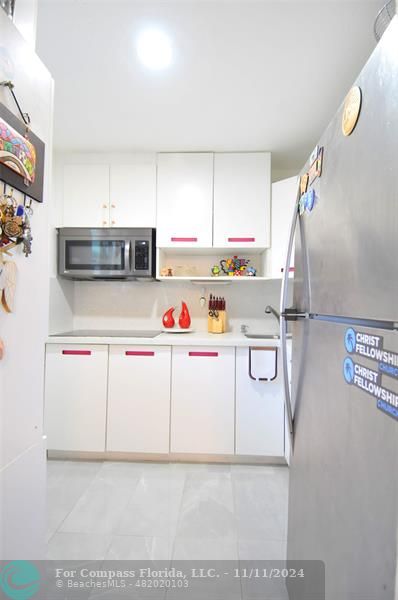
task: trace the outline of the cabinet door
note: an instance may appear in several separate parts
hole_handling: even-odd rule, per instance
[[[63,227],[106,227],[110,225],[109,220],[109,167],[106,165],[65,165],[64,170],[63,193]]]
[[[157,245],[161,247],[212,247],[213,177],[213,153],[188,153],[186,154],[158,154],[157,183]]]
[[[281,278],[285,267],[286,254],[290,232],[291,223],[293,216],[293,212],[296,200],[297,190],[297,177],[292,177],[272,184],[272,202],[271,221],[272,225],[271,232],[270,269],[269,276],[275,278]],[[294,265],[294,253],[292,253],[292,261],[290,267],[293,271]]]
[[[167,347],[135,346],[116,346],[110,346],[109,365],[108,408],[107,431],[107,450],[114,451],[144,453],[169,453],[170,403],[171,348]]]
[[[219,454],[229,455],[234,453],[234,385],[235,349],[222,347],[173,347],[172,389],[171,442],[171,452],[180,453]]]
[[[123,227],[156,227],[156,164],[131,164],[129,165],[111,165],[110,170],[110,226]]]
[[[45,410],[45,428],[48,438],[48,450],[83,451],[105,451],[105,439],[107,388],[108,345],[70,345],[47,344],[46,353]]]
[[[213,246],[218,247],[240,247],[244,248],[263,247],[268,247],[270,242],[270,153],[221,153],[214,155],[214,237]]]
[[[282,374],[277,363],[277,378],[273,381],[254,381],[249,375],[249,348],[237,348],[236,353],[236,451],[237,455],[264,456],[284,456],[284,404]],[[276,362],[280,362],[278,355]],[[280,350],[276,349],[279,356]]]

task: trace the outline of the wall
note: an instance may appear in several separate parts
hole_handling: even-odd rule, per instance
[[[265,306],[270,303],[279,308],[280,281],[271,281],[262,283],[253,282],[208,286],[204,288],[200,285],[171,282],[136,283],[122,282],[115,283],[107,282],[79,282],[75,283],[74,304],[74,328],[79,329],[93,328],[100,329],[135,329],[139,328],[160,329],[162,314],[171,306],[175,306],[177,318],[182,299],[187,302],[192,319],[192,327],[199,331],[205,331],[207,327],[207,309],[199,304],[202,293],[226,297],[230,331],[240,331],[241,324],[248,324],[252,332],[275,333],[278,329],[277,321],[271,316],[264,313]]]
[[[34,48],[36,43],[36,37],[38,4],[38,0],[17,0],[15,4],[14,17],[14,24],[28,43]]]
[[[33,237],[33,253],[28,259],[23,256],[20,248],[14,250],[12,260],[17,264],[18,274],[15,308],[13,314],[6,314],[0,307],[0,335],[5,344],[5,357],[0,363],[0,559],[42,558],[44,553],[45,481],[45,447],[42,428],[43,416],[44,343],[48,330],[48,251],[49,172],[51,168],[53,84],[50,74],[4,12],[0,9],[0,80],[9,79],[15,83],[15,91],[24,110],[30,113],[33,131],[46,143],[46,168],[44,204],[33,203],[34,214],[31,220]],[[0,101],[16,114],[16,109],[8,90],[0,87]]]

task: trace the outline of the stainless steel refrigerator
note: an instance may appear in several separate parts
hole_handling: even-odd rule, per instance
[[[281,337],[284,350],[287,325],[293,334],[292,385],[289,392],[286,351],[282,353],[286,376],[286,408],[292,431],[292,451],[290,475],[288,532],[288,559],[314,559],[324,561],[326,569],[326,600],[398,600],[397,558],[398,494],[398,20],[396,16],[354,84],[362,91],[362,103],[358,121],[351,135],[345,136],[342,131],[343,104],[319,141],[319,146],[302,173],[307,172],[313,159],[323,150],[322,171],[303,196],[298,192],[282,291],[281,310]],[[294,281],[287,278],[292,246],[295,258]],[[298,596],[290,589],[290,600],[308,600],[310,593]],[[287,302],[293,285],[293,307]]]

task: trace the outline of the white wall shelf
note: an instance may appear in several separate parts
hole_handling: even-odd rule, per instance
[[[176,250],[172,248],[157,248],[157,279],[161,281],[196,281],[216,283],[231,283],[237,281],[244,281],[265,280],[269,279],[266,269],[267,263],[267,250],[251,252],[246,249],[210,249],[199,249],[189,251],[180,249]],[[220,266],[220,261],[235,256],[249,260],[248,266],[254,267],[257,273],[255,277],[246,275],[238,276],[231,276],[223,273],[218,276],[212,276],[211,270],[214,265]],[[163,268],[171,268],[173,276],[161,275],[161,274]]]

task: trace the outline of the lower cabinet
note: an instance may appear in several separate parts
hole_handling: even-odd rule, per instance
[[[108,345],[67,345],[48,344],[46,354],[45,409],[45,428],[48,442],[47,447],[52,450],[104,452],[105,448],[107,387],[108,353]]]
[[[284,401],[279,347],[262,351],[253,349],[249,364],[250,348],[183,346],[145,346],[61,344],[48,344],[46,353],[45,422],[49,450],[92,452],[111,452],[169,454],[264,456],[283,457],[285,448],[284,423]],[[258,380],[264,377],[269,381]]]
[[[249,348],[236,348],[236,453],[240,455],[263,456],[277,456],[282,457],[284,453],[284,400],[279,348],[265,349],[260,351],[252,350],[253,357],[249,363]],[[264,365],[264,376],[267,380],[261,381],[261,359]]]
[[[235,348],[229,347],[173,347],[173,354],[171,420],[171,453],[219,454],[234,455],[234,440],[235,400],[234,396]]]
[[[121,346],[115,345],[110,347],[109,356],[108,400],[107,435],[106,450],[113,451],[143,453],[169,453],[170,403],[171,347],[149,346]]]

